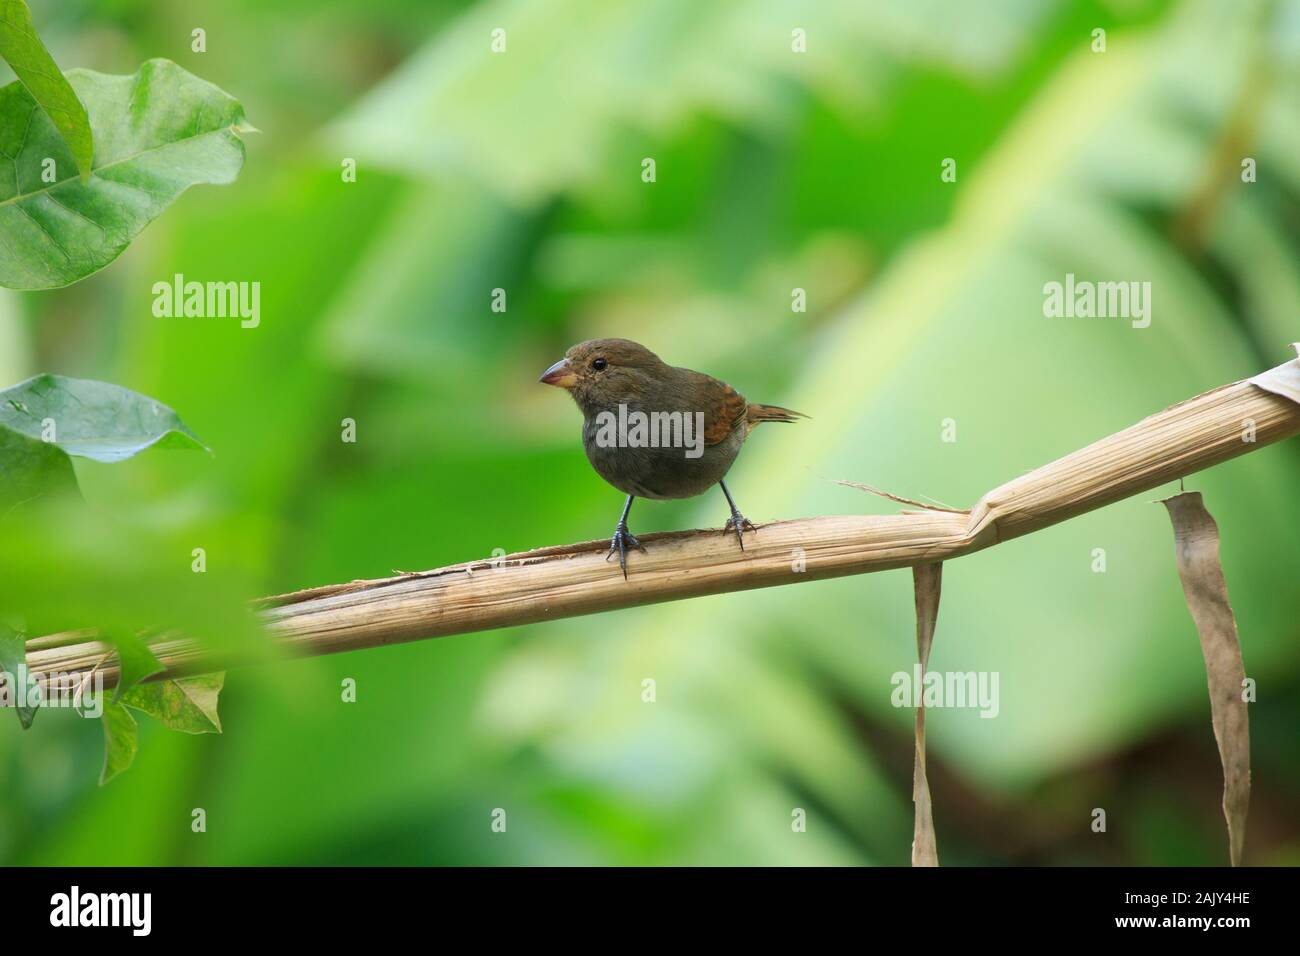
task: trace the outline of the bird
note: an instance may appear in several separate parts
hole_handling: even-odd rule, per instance
[[[606,555],[607,562],[617,552],[623,575],[627,580],[627,549],[646,550],[627,527],[632,502],[637,497],[660,500],[695,497],[718,484],[731,511],[722,533],[733,530],[743,551],[743,531],[757,529],[738,509],[724,479],[753,427],[764,422],[792,422],[808,416],[784,407],[750,402],[729,384],[701,372],[669,365],[645,346],[624,338],[599,338],[577,343],[541,375],[539,382],[567,390],[584,415],[582,442],[590,464],[603,479],[627,496]]]

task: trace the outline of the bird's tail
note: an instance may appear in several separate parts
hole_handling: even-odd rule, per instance
[[[767,421],[780,422],[794,422],[801,418],[809,418],[805,414],[778,406],[752,403],[747,406],[746,421],[750,428],[759,423]]]

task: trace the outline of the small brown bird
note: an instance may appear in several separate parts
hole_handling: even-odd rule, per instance
[[[697,496],[718,483],[732,511],[722,533],[734,529],[743,551],[743,529],[755,530],[753,524],[739,512],[723,479],[753,427],[763,421],[792,422],[806,415],[782,407],[750,403],[728,384],[690,369],[669,366],[644,346],[624,338],[594,339],[575,345],[541,376],[540,382],[568,390],[584,415],[583,445],[591,465],[607,482],[628,495],[605,559],[617,552],[626,579],[626,548],[646,549],[628,530],[627,519],[634,498],[673,499]]]

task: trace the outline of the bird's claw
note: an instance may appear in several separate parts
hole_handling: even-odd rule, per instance
[[[630,532],[625,524],[620,524],[611,539],[610,546],[606,556],[606,562],[617,552],[619,557],[620,567],[626,581],[628,577],[626,562],[626,548],[630,546],[644,553],[647,549]]]
[[[756,526],[748,519],[738,512],[733,512],[732,516],[728,519],[723,529],[723,534],[733,530],[735,531],[741,550],[744,550],[743,538],[742,533],[745,530],[756,531]]]

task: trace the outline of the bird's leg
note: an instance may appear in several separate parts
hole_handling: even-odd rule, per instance
[[[724,482],[720,480],[719,484],[730,506],[731,516],[724,526],[723,533],[734,529],[741,549],[744,550],[742,530],[757,530],[752,522],[741,514],[737,508],[728,489]]]
[[[629,495],[613,536],[606,557],[607,562],[617,550],[623,575],[627,580],[626,549],[628,545],[643,552],[647,549],[629,532],[627,525],[627,519],[634,496]]]

